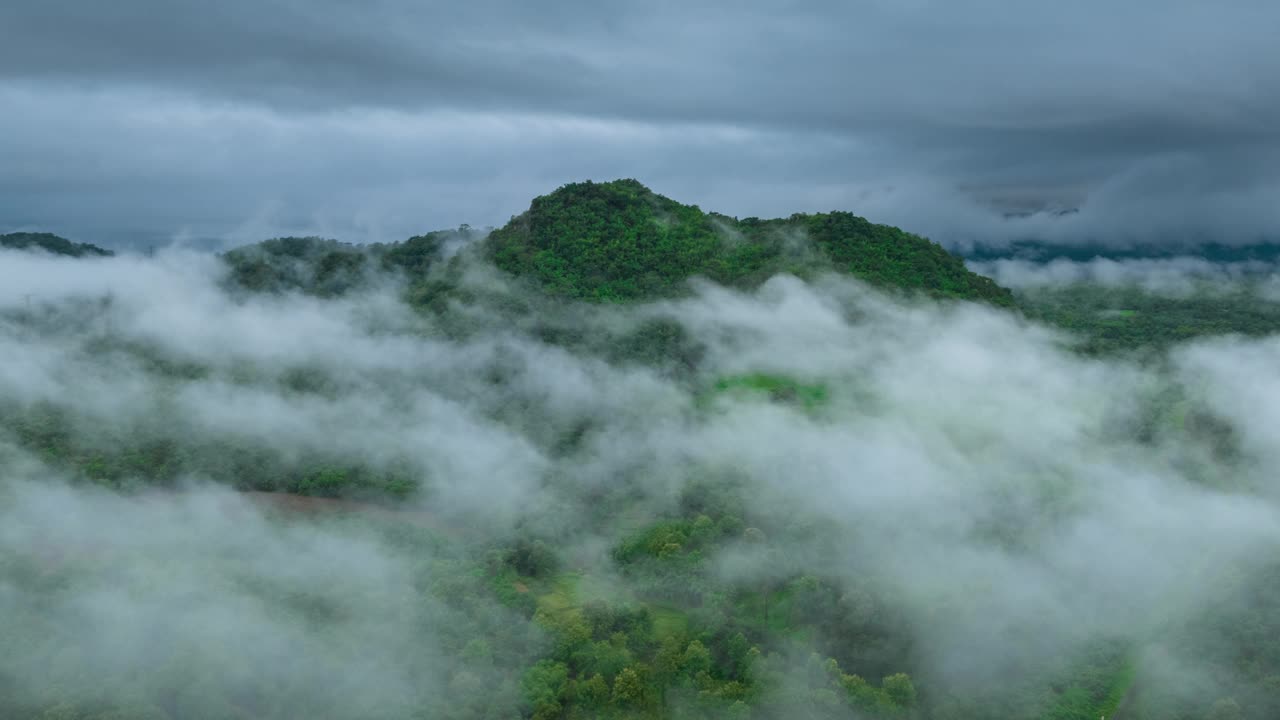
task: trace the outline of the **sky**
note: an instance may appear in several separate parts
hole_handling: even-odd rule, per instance
[[[231,245],[283,234],[319,234],[353,242],[392,241],[442,227],[502,225],[533,198],[568,182],[634,177],[668,197],[742,218],[843,209],[954,245],[1026,238],[1123,244],[1204,240],[1243,244],[1280,236],[1280,52],[1273,48],[1280,6],[1266,0],[1149,0],[1010,3],[991,0],[878,0],[733,3],[704,0],[625,2],[475,0],[465,3],[327,0],[116,0],[6,0],[0,14],[0,231],[43,230],[115,247],[208,239]]]

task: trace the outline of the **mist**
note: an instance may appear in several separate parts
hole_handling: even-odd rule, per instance
[[[1171,297],[1187,297],[1198,292],[1227,292],[1251,285],[1268,298],[1274,295],[1276,284],[1276,268],[1274,264],[1260,261],[1236,262],[1215,262],[1191,255],[1157,259],[1112,259],[1100,257],[1086,262],[1059,259],[1043,262],[1012,259],[967,263],[974,271],[990,276],[1003,286],[1013,289],[1029,291],[1058,288],[1085,283],[1111,288],[1131,287],[1156,295]]]
[[[1148,691],[1195,677],[1223,698],[1233,692],[1195,652],[1166,645],[1168,630],[1210,613],[1236,577],[1246,577],[1280,545],[1280,491],[1270,470],[1280,458],[1280,338],[1205,340],[1177,346],[1159,364],[1081,356],[1068,335],[994,308],[885,295],[847,278],[774,278],[751,294],[695,282],[684,299],[611,307],[551,301],[495,271],[464,246],[453,265],[474,300],[453,300],[444,314],[414,312],[401,299],[405,284],[388,275],[341,299],[229,291],[217,257],[178,250],[77,261],[9,251],[0,256],[0,403],[7,416],[2,457],[0,635],[32,652],[7,654],[0,677],[28,702],[142,702],[111,693],[143,676],[171,714],[199,704],[173,689],[201,676],[253,716],[396,717],[438,701],[468,683],[493,684],[492,707],[522,707],[513,678],[552,644],[555,633],[481,590],[453,591],[463,568],[525,537],[536,537],[566,570],[596,579],[609,597],[636,597],[648,587],[618,566],[614,549],[645,526],[671,516],[702,486],[728,488],[751,535],[732,534],[702,550],[710,577],[735,587],[812,576],[894,620],[896,655],[935,704],[988,702],[965,686],[1009,683],[1102,640],[1164,659],[1143,664]],[[1181,263],[1096,263],[1035,270],[997,262],[996,278],[1014,285],[1081,279],[1167,284],[1203,267]],[[678,368],[613,356],[601,349],[656,321],[677,324],[698,361]],[[237,490],[322,496],[334,467],[362,479],[338,514],[284,511]],[[721,377],[783,376],[823,391],[812,406],[707,390]],[[157,487],[112,453],[121,447],[165,454],[172,470]],[[1170,423],[1152,415],[1171,396],[1189,421]],[[558,341],[548,327],[582,327],[578,341]],[[477,637],[502,653],[462,652]],[[698,618],[728,609],[704,603]]]

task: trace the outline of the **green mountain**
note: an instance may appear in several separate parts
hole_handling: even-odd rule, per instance
[[[97,256],[112,256],[113,252],[88,243],[76,243],[51,233],[35,233],[19,232],[0,235],[0,248],[24,250],[41,250],[53,254],[74,257]]]
[[[983,301],[1011,307],[1012,295],[989,279],[968,271],[961,260],[934,243],[891,226],[875,224],[849,213],[797,214],[785,219],[731,218],[679,203],[653,192],[632,178],[601,183],[573,183],[533,200],[530,209],[490,235],[489,248],[496,265],[512,274],[532,278],[553,294],[598,301],[632,300],[674,294],[690,276],[704,276],[728,286],[750,287],[781,271],[806,275],[823,270],[843,271],[880,287],[924,292],[935,297]]]
[[[1049,354],[1040,331],[978,356],[988,376],[938,375],[899,337],[827,363],[791,363],[808,348],[767,326],[739,328],[736,313],[705,325],[700,307],[607,305],[679,295],[695,275],[735,288],[753,288],[777,273],[841,272],[890,291],[1011,305],[1011,294],[926,239],[843,212],[742,219],[706,212],[626,180],[563,186],[495,233],[449,229],[390,244],[356,245],[318,237],[278,237],[224,253],[223,279],[245,319],[218,328],[222,348],[189,341],[222,320],[228,303],[144,292],[123,303],[67,290],[0,308],[0,345],[15,355],[0,386],[0,634],[23,652],[0,654],[0,719],[217,718],[632,718],[944,720],[1269,719],[1280,717],[1280,566],[1273,542],[1247,558],[1195,539],[1167,587],[1109,613],[1102,602],[1124,596],[1109,585],[1148,542],[1084,532],[1113,521],[1166,476],[1177,492],[1164,514],[1213,500],[1266,503],[1268,449],[1246,415],[1224,411],[1217,395],[1240,385],[1156,356],[1149,367]],[[1136,288],[1078,284],[1015,296],[1024,316],[1074,330],[1099,354],[1140,346],[1159,348],[1198,334],[1271,334],[1280,328],[1280,300],[1263,306],[1262,287],[1210,288],[1187,299]],[[1027,382],[1000,383],[1000,358],[1025,356],[1020,347],[1054,360],[1036,366],[1054,422],[1023,423]],[[386,304],[277,303],[271,292],[331,297],[394,284],[421,314],[385,313]],[[907,315],[851,317],[825,354],[868,343]],[[944,501],[894,507],[902,483],[927,471]],[[156,331],[149,302],[173,303],[194,334]],[[243,504],[204,506],[217,495],[183,492],[192,479],[244,491]],[[320,312],[328,319],[285,353],[260,339],[266,330],[286,338]],[[72,247],[71,255],[108,253],[33,235],[22,247]],[[1087,553],[1113,540],[1119,559],[1096,567]],[[1079,403],[1056,403],[1058,389],[1083,383]],[[144,494],[135,508],[101,488]],[[949,574],[937,561],[954,545],[959,562]],[[496,281],[491,261],[522,280]],[[34,490],[43,473],[55,485],[50,496]],[[1242,349],[1266,364],[1266,345]],[[1162,570],[1133,565],[1148,582]]]

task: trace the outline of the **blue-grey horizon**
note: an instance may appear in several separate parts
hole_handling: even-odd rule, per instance
[[[672,198],[739,217],[844,209],[955,245],[1027,238],[1115,243],[1205,240],[1241,244],[1280,236],[1280,51],[1273,49],[1280,5],[1253,0],[1220,5],[1182,0],[1056,4],[925,0],[732,4],[707,0],[606,4],[567,0],[533,5],[506,0],[448,3],[271,0],[267,2],[9,0],[0,14],[0,231],[45,230],[115,246],[199,239],[235,243],[281,234],[320,234],[354,242],[389,241],[441,227],[499,225],[525,209],[530,199],[569,181],[633,177]]]

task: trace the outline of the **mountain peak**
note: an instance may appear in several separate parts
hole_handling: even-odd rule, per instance
[[[1010,293],[964,267],[963,261],[933,242],[890,226],[878,225],[850,213],[798,214],[775,220],[744,219],[709,213],[658,194],[633,178],[603,182],[586,181],[568,184],[533,200],[528,210],[489,236],[489,250],[495,263],[506,272],[532,279],[552,294],[598,301],[620,301],[677,295],[691,276],[703,276],[728,286],[749,288],[778,273],[810,274],[824,270],[843,272],[884,288],[923,292],[934,296],[987,301],[1003,306],[1012,304]]]

